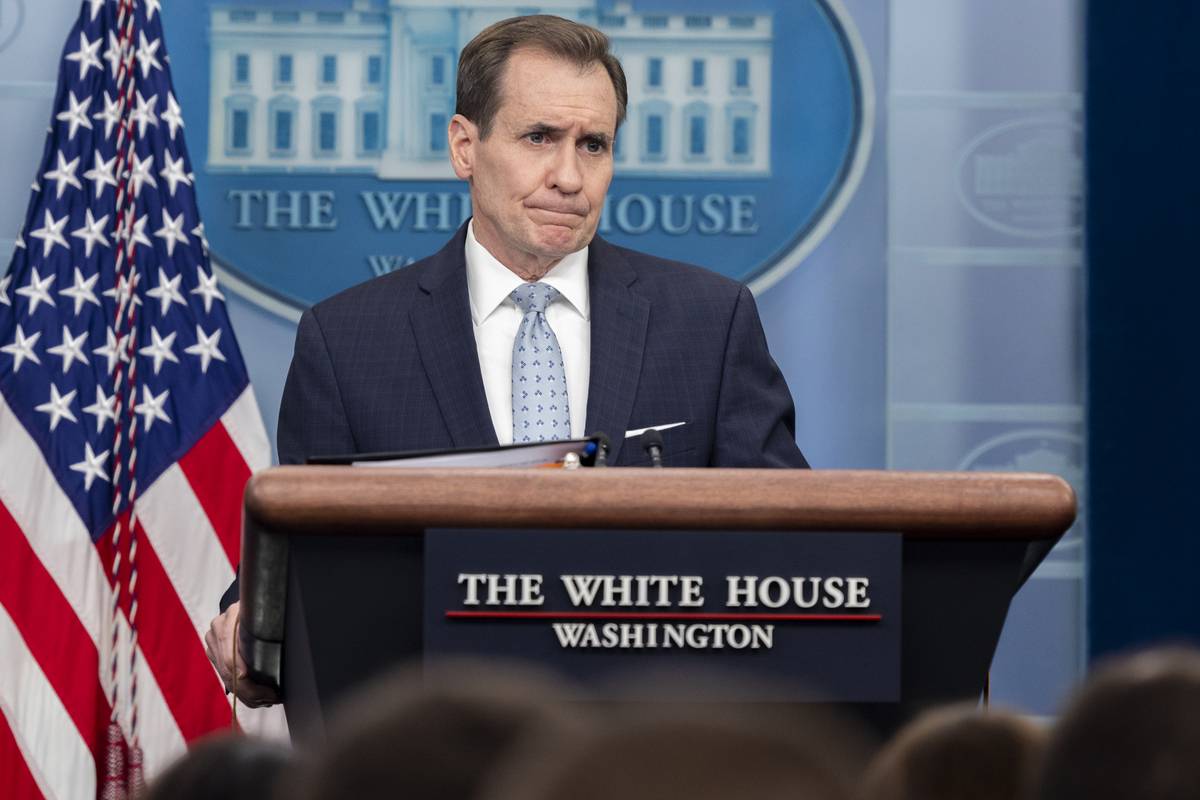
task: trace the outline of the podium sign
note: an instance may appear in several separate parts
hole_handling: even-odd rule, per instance
[[[744,674],[749,680],[726,682],[710,700],[894,702],[900,698],[901,535],[896,533],[809,533],[803,536],[772,532],[429,529],[425,535],[424,652],[427,659],[448,656],[498,657],[532,660],[587,683],[619,673],[697,669]]]

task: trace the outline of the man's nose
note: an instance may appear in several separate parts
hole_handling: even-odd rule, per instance
[[[547,178],[548,188],[553,188],[567,194],[573,194],[582,190],[583,178],[579,155],[574,147],[564,146],[556,153]]]

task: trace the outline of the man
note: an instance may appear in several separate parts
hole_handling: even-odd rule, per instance
[[[551,15],[506,19],[482,31],[460,53],[456,113],[448,126],[449,152],[455,174],[470,185],[474,216],[439,253],[402,270],[348,290],[315,306],[303,315],[280,411],[278,445],[281,463],[301,463],[311,456],[477,446],[608,433],[610,465],[648,464],[636,433],[660,426],[667,466],[807,467],[794,439],[794,407],[783,377],[769,355],[752,296],[744,286],[707,271],[614,246],[595,236],[613,169],[612,146],[628,100],[624,75],[602,32]],[[232,684],[232,639],[238,604],[233,603],[214,623],[205,641],[223,679]],[[243,681],[238,686],[251,702],[264,699]]]

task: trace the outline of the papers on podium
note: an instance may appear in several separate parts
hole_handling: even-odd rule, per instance
[[[462,468],[528,468],[532,467],[569,468],[591,465],[598,445],[593,438],[498,446],[486,448],[395,453],[360,454],[310,459],[309,464],[346,464],[359,467]]]

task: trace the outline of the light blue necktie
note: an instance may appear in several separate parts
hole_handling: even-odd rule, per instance
[[[570,438],[570,422],[564,364],[557,338],[546,320],[545,308],[559,296],[559,292],[549,285],[540,282],[523,284],[510,295],[524,315],[514,342],[512,368],[513,443],[559,440]]]

